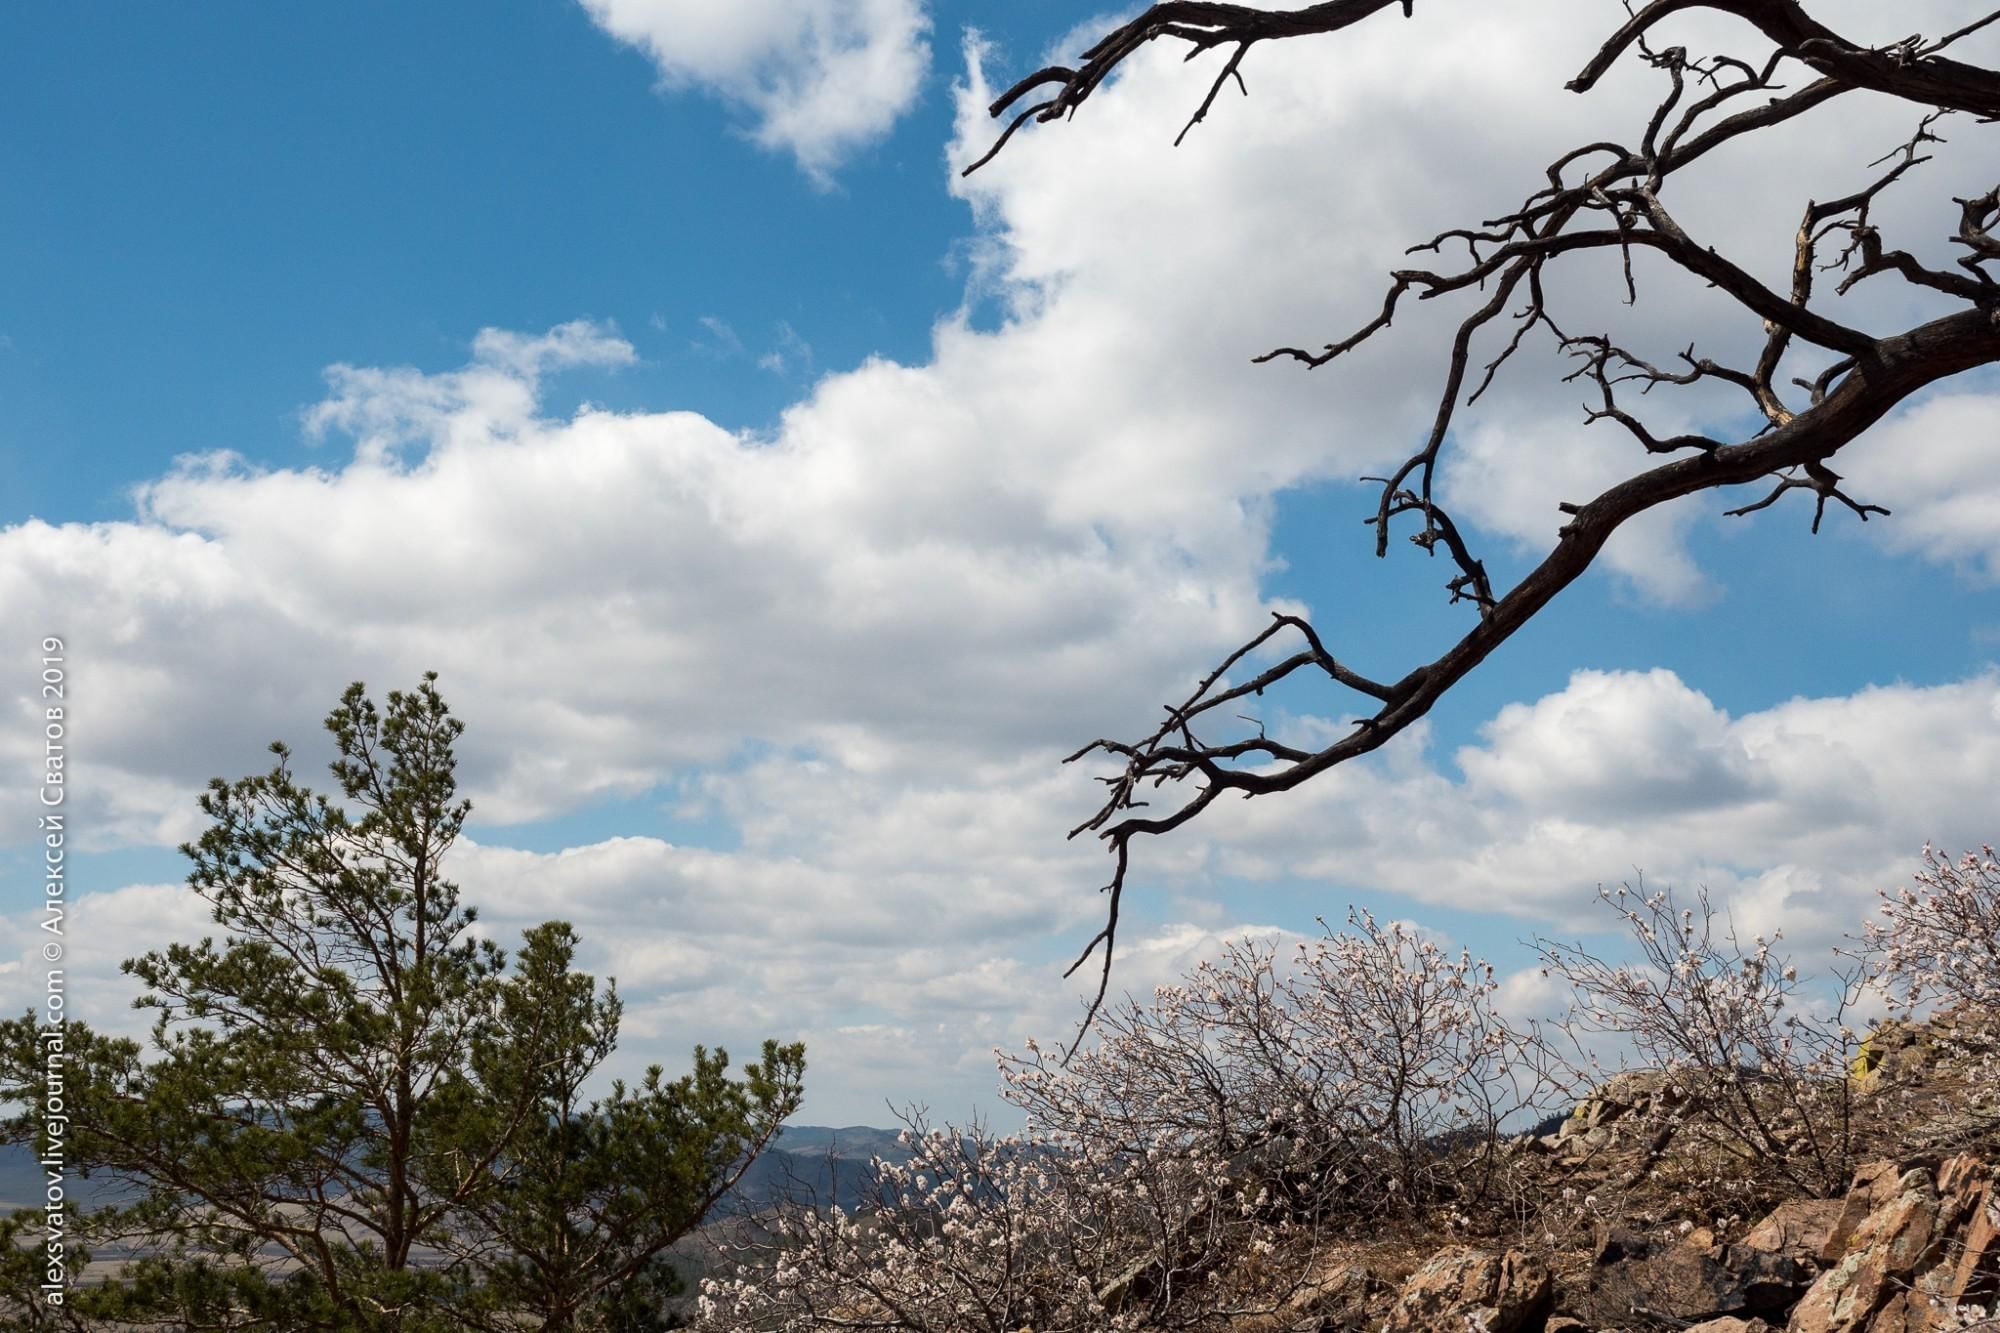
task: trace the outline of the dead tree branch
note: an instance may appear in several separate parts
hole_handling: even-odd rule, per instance
[[[1096,740],[1069,757],[1110,759],[1104,803],[1071,833],[1100,836],[1114,854],[1104,923],[1070,971],[1102,952],[1100,981],[1086,1028],[1106,995],[1133,839],[1175,831],[1231,791],[1247,798],[1291,789],[1380,747],[1425,716],[1438,700],[1590,567],[1614,532],[1636,516],[1689,495],[1763,481],[1769,492],[1725,513],[1758,513],[1795,490],[1812,495],[1815,533],[1831,501],[1865,521],[1888,510],[1848,495],[1828,461],[1927,385],[2000,360],[2000,287],[1988,269],[2000,256],[2000,184],[1957,199],[1956,268],[1937,268],[1890,244],[1871,214],[1881,196],[1919,173],[1951,112],[1974,134],[2000,116],[2000,72],[1940,54],[2000,19],[2000,10],[1939,37],[1864,47],[1811,18],[1801,0],[1652,0],[1634,5],[1566,87],[1587,93],[1620,58],[1632,54],[1659,71],[1667,88],[1632,142],[1600,137],[1559,156],[1513,212],[1437,234],[1408,253],[1463,255],[1462,262],[1393,270],[1379,310],[1355,331],[1316,350],[1285,345],[1256,358],[1324,367],[1388,331],[1404,302],[1477,297],[1446,348],[1434,418],[1410,454],[1383,478],[1370,516],[1377,555],[1386,555],[1394,528],[1425,552],[1449,557],[1448,599],[1472,605],[1477,621],[1439,655],[1388,680],[1361,674],[1333,656],[1305,619],[1278,615],[1136,741]],[[1576,364],[1566,379],[1590,390],[1585,420],[1615,423],[1637,446],[1638,471],[1585,502],[1566,502],[1554,546],[1512,589],[1500,590],[1433,486],[1462,408],[1480,398],[1530,337],[1543,335]],[[1684,226],[1667,203],[1678,174],[1712,153],[1800,118],[1855,90],[1907,102],[1918,120],[1909,141],[1876,161],[1867,183],[1798,212],[1787,288],[1776,290]],[[1260,43],[1336,33],[1392,8],[1409,17],[1415,0],[1334,0],[1290,10],[1192,0],[1164,0],[1102,36],[1075,65],[1038,69],[994,100],[991,114],[1009,121],[978,170],[1025,125],[1071,118],[1128,58],[1156,40],[1179,45],[1188,58],[1228,52],[1180,135],[1208,116]],[[1598,332],[1567,332],[1548,302],[1547,271],[1592,250],[1616,253],[1628,302],[1638,298],[1633,256],[1649,253],[1686,281],[1724,295],[1763,336],[1754,364],[1727,366],[1686,347],[1671,360],[1650,358]],[[1230,732],[1235,703],[1275,687],[1317,680],[1359,696],[1368,711],[1344,737],[1317,749]],[[1707,381],[1735,386],[1756,406],[1755,430],[1654,430],[1634,398]],[[1866,330],[1827,312],[1826,298],[1891,275],[1954,308],[1903,330]],[[1662,21],[1693,10],[1732,16],[1771,48],[1750,59],[1652,46]],[[1831,358],[1816,372],[1779,378],[1803,344]],[[1238,681],[1230,673],[1268,660],[1284,637],[1304,645]],[[1498,352],[1476,363],[1475,348],[1498,335]],[[1164,790],[1170,804],[1142,814],[1147,797]],[[1820,273],[1841,274],[1832,294],[1820,291]]]

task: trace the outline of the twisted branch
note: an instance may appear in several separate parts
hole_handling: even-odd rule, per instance
[[[1889,511],[1850,496],[1827,461],[1924,386],[2000,359],[2000,288],[1987,269],[2000,255],[2000,186],[1958,199],[1957,272],[1931,267],[1888,242],[1870,216],[1875,201],[1925,166],[1947,112],[2000,119],[2000,72],[1946,58],[1940,52],[2000,19],[2000,10],[1929,42],[1919,35],[1879,49],[1855,44],[1810,17],[1799,0],[1656,0],[1636,6],[1566,87],[1588,92],[1618,58],[1632,52],[1659,72],[1668,86],[1631,145],[1601,138],[1562,154],[1517,209],[1476,225],[1447,229],[1407,253],[1464,253],[1460,263],[1392,271],[1379,310],[1350,334],[1315,350],[1282,345],[1254,359],[1324,367],[1390,329],[1402,304],[1482,294],[1449,341],[1433,421],[1403,463],[1382,478],[1371,515],[1376,555],[1387,555],[1392,528],[1453,565],[1446,595],[1472,605],[1477,619],[1445,652],[1390,681],[1361,673],[1332,656],[1307,620],[1284,614],[1226,658],[1138,741],[1097,739],[1067,759],[1109,758],[1105,801],[1070,834],[1101,837],[1114,855],[1104,923],[1069,969],[1074,973],[1101,950],[1099,985],[1083,1026],[1087,1031],[1106,995],[1134,838],[1168,833],[1194,820],[1226,791],[1249,797],[1287,790],[1380,747],[1425,716],[1436,702],[1589,568],[1613,533],[1639,514],[1695,493],[1767,480],[1768,493],[1725,514],[1759,513],[1795,490],[1814,497],[1811,531],[1818,532],[1830,501],[1864,521]],[[1512,589],[1497,590],[1466,534],[1434,496],[1434,481],[1461,407],[1478,400],[1531,337],[1544,335],[1576,364],[1564,380],[1590,387],[1585,421],[1614,423],[1638,448],[1644,467],[1586,502],[1565,502],[1554,546]],[[1799,213],[1788,288],[1777,291],[1685,228],[1665,202],[1675,176],[1718,149],[1807,115],[1854,90],[1895,96],[1922,112],[1910,140],[1875,162],[1872,180]],[[1243,85],[1244,60],[1260,42],[1337,32],[1393,7],[1409,16],[1414,0],[1335,0],[1286,11],[1194,0],[1164,0],[1107,33],[1073,66],[1049,66],[1021,80],[992,103],[992,115],[1012,119],[973,171],[992,159],[1024,125],[1071,118],[1125,60],[1156,39],[1181,44],[1188,58],[1229,51],[1179,137],[1207,118],[1225,84]],[[1639,297],[1632,256],[1649,250],[1684,278],[1724,294],[1763,334],[1754,365],[1726,366],[1688,347],[1662,362],[1595,332],[1567,332],[1546,299],[1546,269],[1589,250],[1617,252],[1628,302]],[[1235,711],[1216,711],[1276,687],[1318,680],[1361,697],[1368,711],[1345,736],[1317,749],[1231,730]],[[1826,313],[1816,275],[1841,272],[1834,296],[1890,273],[1957,308],[1905,331],[1868,331]],[[1756,429],[1737,436],[1653,429],[1629,396],[1681,390],[1708,380],[1734,386],[1756,407]],[[1775,48],[1754,60],[1651,47],[1649,39],[1663,19],[1695,9],[1736,16]],[[1829,355],[1816,374],[1779,379],[1801,344]],[[1303,645],[1236,682],[1231,677],[1290,637]],[[1498,349],[1472,374],[1477,345],[1504,330]],[[1165,789],[1173,804],[1145,814],[1146,798]],[[1793,90],[1781,80],[1803,69],[1810,77]]]

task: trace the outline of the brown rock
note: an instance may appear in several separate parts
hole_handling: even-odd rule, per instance
[[[1702,1248],[1684,1243],[1668,1247],[1628,1232],[1611,1231],[1600,1242],[1589,1287],[1577,1303],[1577,1313],[1604,1326],[1624,1326],[1636,1319],[1648,1327],[1664,1322],[1690,1323],[1731,1315],[1743,1318],[1782,1313],[1808,1289],[1816,1272],[1808,1259],[1741,1244]]]
[[[1948,1160],[1939,1169],[1939,1189],[1946,1196],[1940,1204],[1940,1234],[1948,1233],[1945,1258],[1921,1285],[1946,1308],[1961,1304],[1988,1305],[2000,1291],[2000,1185],[1996,1185],[1991,1168],[1982,1159],[1968,1154]]]
[[[1897,1292],[1867,1326],[1868,1333],[1927,1333],[1958,1327],[1941,1305],[1921,1292]]]
[[[1961,1238],[1959,1255],[1944,1295],[1955,1303],[1989,1302],[2000,1290],[2000,1195],[1990,1183],[1981,1188],[1977,1204]]]
[[[1243,1317],[1231,1326],[1245,1333],[1277,1333],[1302,1328],[1321,1330],[1360,1329],[1366,1326],[1369,1305],[1392,1288],[1367,1267],[1336,1252],[1324,1258],[1302,1276],[1296,1289],[1273,1311]]]
[[[1939,1211],[1938,1195],[1928,1172],[1916,1167],[1901,1177],[1898,1196],[1869,1215],[1856,1229],[1848,1243],[1848,1250],[1865,1249],[1880,1253],[1883,1270],[1894,1277],[1909,1278],[1930,1258],[1930,1247]]]
[[[1821,1265],[1831,1264],[1839,1257],[1834,1248],[1834,1239],[1845,1209],[1845,1201],[1837,1199],[1814,1200],[1804,1199],[1783,1203],[1747,1233],[1740,1243],[1748,1248],[1805,1259]]]
[[[1841,1261],[1818,1279],[1794,1309],[1787,1327],[1793,1333],[1856,1333],[1894,1330],[1899,1333],[1922,1328],[1922,1309],[1912,1309],[1905,1298],[1915,1274],[1935,1257],[1938,1199],[1929,1173],[1915,1168],[1899,1178],[1897,1196],[1875,1208],[1854,1230]],[[1868,1183],[1871,1194],[1879,1194],[1879,1175]]]
[[[1433,1256],[1406,1282],[1386,1325],[1386,1333],[1431,1333],[1435,1330],[1462,1328],[1468,1319],[1483,1320],[1488,1333],[1522,1333],[1544,1315],[1553,1296],[1552,1277],[1544,1263],[1522,1250],[1509,1250],[1504,1256],[1465,1247],[1452,1247]]]
[[[1761,1319],[1753,1318],[1747,1320],[1733,1316],[1724,1316],[1689,1326],[1683,1333],[1775,1333],[1772,1326]]]
[[[1830,1271],[1821,1276],[1794,1309],[1787,1324],[1788,1333],[1833,1333],[1864,1328],[1887,1297],[1879,1282],[1864,1279],[1861,1270],[1865,1255],[1856,1251],[1848,1255]]]
[[[1851,1234],[1867,1216],[1895,1196],[1900,1173],[1893,1162],[1877,1161],[1860,1166],[1842,1202],[1842,1209],[1828,1242],[1827,1263],[1837,1261],[1845,1251]]]
[[[1947,1160],[1940,1165],[1937,1178],[1937,1188],[1941,1195],[1959,1194],[1981,1187],[1990,1176],[1983,1159],[1974,1154],[1964,1153]]]
[[[1865,1037],[1849,1071],[1863,1085],[1872,1085],[1882,1081],[1901,1081],[1920,1074],[1934,1059],[1931,1038],[1924,1025],[1893,1019],[1883,1023]]]
[[[1503,1258],[1499,1288],[1496,1293],[1499,1316],[1492,1324],[1491,1333],[1505,1333],[1510,1330],[1528,1327],[1545,1317],[1553,1298],[1554,1290],[1553,1277],[1547,1265],[1530,1253],[1517,1249],[1508,1251]]]

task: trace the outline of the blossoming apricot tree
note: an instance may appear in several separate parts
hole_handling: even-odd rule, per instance
[[[1497,1148],[1502,1120],[1541,1091],[1532,1049],[1493,1012],[1494,970],[1463,952],[1451,954],[1417,929],[1354,912],[1347,926],[1282,956],[1274,944],[1242,941],[1144,1003],[1129,1002],[1105,1016],[1099,1043],[1064,1064],[1035,1043],[1000,1059],[1005,1098],[1027,1115],[1021,1135],[931,1128],[912,1115],[905,1162],[876,1161],[877,1206],[855,1214],[788,1205],[739,1275],[707,1284],[702,1317],[708,1329],[874,1327],[930,1331],[1190,1328],[1268,1308],[1294,1290],[1320,1241],[1479,1205],[1505,1168]]]

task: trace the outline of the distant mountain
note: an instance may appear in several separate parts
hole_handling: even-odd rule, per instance
[[[784,1198],[818,1201],[822,1206],[834,1203],[850,1211],[863,1201],[873,1180],[868,1164],[876,1156],[899,1162],[907,1159],[908,1151],[897,1142],[897,1131],[868,1127],[786,1126],[776,1145],[755,1161],[724,1206],[732,1213],[756,1212]],[[27,1145],[0,1143],[0,1216],[19,1208],[40,1206],[45,1194],[46,1174]],[[119,1188],[111,1181],[81,1179],[72,1170],[64,1183],[70,1199],[86,1209],[111,1200]]]
[[[0,1216],[20,1208],[43,1207],[47,1185],[46,1171],[37,1161],[33,1150],[25,1144],[0,1144]],[[64,1173],[64,1188],[68,1200],[87,1209],[113,1200],[121,1191],[117,1183],[101,1179],[87,1181],[70,1169]]]
[[[840,1127],[787,1125],[781,1129],[777,1146],[791,1153],[822,1152],[832,1148],[840,1157],[858,1159],[864,1163],[875,1155],[894,1162],[906,1161],[911,1154],[897,1139],[901,1131],[861,1126]]]
[[[910,1151],[897,1141],[897,1131],[868,1127],[786,1126],[775,1144],[754,1161],[724,1206],[732,1213],[756,1212],[786,1199],[825,1206],[836,1205],[851,1212],[868,1199],[875,1185],[870,1163],[876,1156],[894,1162],[906,1161]]]

